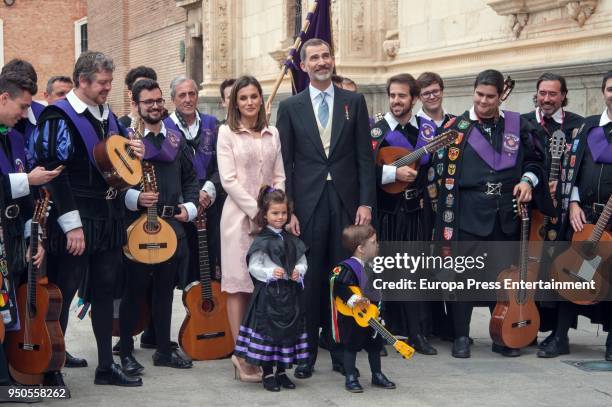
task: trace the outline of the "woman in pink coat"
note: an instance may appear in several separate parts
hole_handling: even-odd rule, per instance
[[[227,307],[228,317],[234,340],[237,338],[240,325],[244,316],[254,286],[247,268],[246,254],[258,229],[253,220],[258,211],[256,199],[259,189],[262,185],[271,185],[275,188],[284,189],[285,176],[278,132],[276,128],[267,125],[261,86],[255,78],[248,76],[243,76],[236,81],[232,89],[229,102],[227,124],[220,127],[217,144],[217,158],[222,186],[228,195],[223,208],[221,219],[221,267],[223,271],[221,283],[222,291],[227,293]],[[242,381],[261,381],[261,375],[258,368],[247,363],[242,359],[231,357],[238,376]]]

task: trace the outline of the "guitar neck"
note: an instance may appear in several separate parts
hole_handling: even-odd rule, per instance
[[[521,220],[521,232],[520,255],[520,277],[521,281],[525,281],[527,279],[528,261],[528,253],[530,226],[530,220],[527,216]]]
[[[29,305],[27,311],[35,309],[36,301],[36,287],[38,276],[38,270],[31,259],[28,265],[28,296],[27,301]],[[31,257],[33,257],[37,254],[38,250],[38,236],[39,226],[38,222],[33,220],[31,224],[31,228],[30,243]]]
[[[424,155],[428,153],[427,149],[425,148],[428,146],[424,146],[420,148],[401,158],[394,163],[395,166],[398,167],[410,165],[422,158]]]
[[[601,238],[603,234],[612,215],[612,194],[608,199],[607,203],[598,220],[591,235],[588,240],[591,242],[598,242]]]
[[[369,326],[371,327],[377,332],[386,340],[389,345],[394,345],[397,340],[379,321],[374,318],[370,318],[368,322]]]
[[[551,166],[549,176],[549,181],[557,181],[559,178],[560,160],[561,159],[556,157],[552,157]]]
[[[207,239],[207,233],[206,229],[200,229],[197,231],[198,235],[198,249],[199,265],[200,281],[202,289],[201,291],[202,299],[212,299],[211,273],[210,270],[209,257]]]

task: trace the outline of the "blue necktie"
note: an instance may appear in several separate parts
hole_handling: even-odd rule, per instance
[[[321,92],[320,95],[322,100],[321,101],[318,108],[318,117],[321,124],[323,128],[326,128],[328,122],[329,116],[329,109],[328,105],[326,101],[326,92]]]

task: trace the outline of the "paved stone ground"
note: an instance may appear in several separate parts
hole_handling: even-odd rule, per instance
[[[264,390],[260,384],[242,383],[233,379],[233,369],[229,360],[196,362],[193,369],[187,370],[153,367],[151,359],[153,351],[136,348],[135,357],[146,367],[143,376],[144,386],[139,388],[124,388],[93,385],[93,379],[96,361],[96,350],[89,320],[78,321],[71,316],[66,343],[70,353],[89,359],[90,367],[82,369],[64,369],[65,380],[72,393],[72,399],[48,401],[43,404],[81,407],[108,406],[257,406],[415,406],[569,406],[612,407],[612,372],[586,372],[562,362],[566,360],[603,360],[605,333],[581,318],[578,330],[571,331],[572,354],[555,359],[538,359],[535,354],[537,348],[528,348],[520,358],[508,359],[491,352],[488,331],[488,308],[477,308],[472,319],[472,336],[475,340],[471,359],[460,360],[450,357],[450,342],[433,341],[440,353],[436,356],[425,356],[417,354],[410,360],[404,360],[390,348],[390,356],[383,359],[383,370],[399,387],[395,390],[384,390],[370,387],[366,354],[359,354],[358,364],[364,376],[361,382],[365,389],[363,394],[350,394],[343,389],[343,377],[331,370],[330,358],[326,352],[321,352],[314,377],[306,380],[297,380],[297,389],[271,393]],[[174,305],[173,330],[172,338],[176,338],[185,312],[177,290]]]

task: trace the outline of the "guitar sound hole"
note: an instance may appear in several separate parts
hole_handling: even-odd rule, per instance
[[[214,302],[211,300],[205,299],[207,300],[203,300],[202,305],[202,309],[204,312],[208,312],[208,313],[213,311],[215,307]]]
[[[154,234],[160,231],[160,225],[159,223],[155,223],[145,222],[144,225],[144,229],[146,233],[150,234]]]

